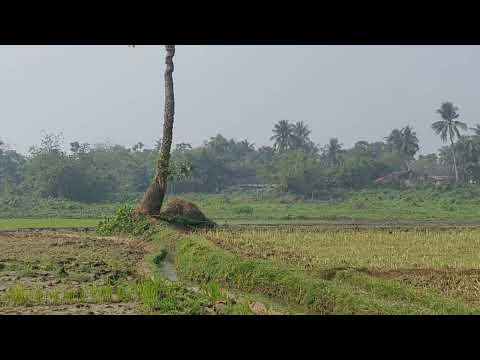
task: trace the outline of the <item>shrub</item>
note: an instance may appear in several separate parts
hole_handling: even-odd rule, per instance
[[[133,208],[125,205],[117,210],[116,214],[106,218],[100,222],[97,228],[97,233],[101,235],[126,234],[137,236],[145,235],[152,230],[152,225],[146,217],[135,213]]]

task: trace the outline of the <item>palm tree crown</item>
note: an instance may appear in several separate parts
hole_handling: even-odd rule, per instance
[[[274,147],[277,151],[282,152],[288,150],[294,146],[295,140],[293,133],[295,127],[287,120],[282,120],[275,124],[273,131],[274,135],[269,139],[274,141]]]
[[[400,130],[394,129],[386,139],[387,146],[390,151],[394,151],[400,154],[406,168],[409,169],[408,160],[412,160],[414,156],[419,150],[419,141],[412,127],[406,126]]]
[[[452,102],[444,102],[441,106],[436,112],[440,114],[442,120],[434,122],[432,125],[432,129],[438,134],[443,142],[446,142],[449,137],[453,144],[454,138],[461,138],[460,130],[466,131],[468,129],[467,125],[463,122],[455,119],[459,119],[458,107],[454,106]]]
[[[419,141],[412,127],[407,126],[401,130],[401,135],[400,152],[405,155],[408,159],[412,159],[419,149],[419,144],[418,146]]]
[[[310,138],[311,131],[306,124],[302,121],[297,122],[293,125],[292,132],[294,144],[294,149],[298,149],[303,150],[307,152],[316,152],[317,150],[314,144]]]

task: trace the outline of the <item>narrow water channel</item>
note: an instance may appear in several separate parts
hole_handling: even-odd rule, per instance
[[[177,281],[178,277],[175,266],[174,261],[170,256],[166,256],[160,263],[158,266],[159,267],[159,271],[162,276],[168,280],[173,282]]]

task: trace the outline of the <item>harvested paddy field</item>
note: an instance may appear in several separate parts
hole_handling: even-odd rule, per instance
[[[340,226],[331,224],[317,226],[229,227],[191,232],[164,225],[156,227],[149,238],[137,238],[133,236],[99,236],[91,232],[73,232],[45,230],[9,232],[0,232],[0,314],[243,314],[480,314],[480,231],[477,227],[451,226]]]
[[[338,272],[351,271],[373,278],[390,280],[412,288],[430,290],[443,296],[476,306],[480,304],[480,229],[473,227],[392,227],[388,228],[312,226],[302,228],[285,226],[280,228],[235,228],[209,232],[204,235],[217,246],[244,259],[264,260],[298,269],[318,278],[333,278]]]

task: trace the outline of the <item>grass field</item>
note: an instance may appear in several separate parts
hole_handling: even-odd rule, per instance
[[[41,219],[43,218],[35,219],[20,219],[0,219],[0,230],[15,230],[21,228],[66,228],[73,227],[95,227],[98,223],[100,219],[71,219],[53,218]]]
[[[178,196],[196,203],[210,218],[222,223],[272,223],[329,221],[333,220],[348,221],[368,220],[377,221],[427,221],[432,220],[458,222],[480,222],[480,187],[462,188],[462,189],[443,191],[439,189],[394,190],[380,189],[345,193],[344,198],[330,201],[314,201],[302,200],[291,195],[273,196],[257,196],[253,194],[241,193],[209,194],[182,194]],[[43,199],[26,197],[0,198],[0,218],[85,218],[96,219],[111,215],[124,204],[120,202],[88,204],[56,199]],[[135,205],[137,199],[128,197],[128,205]]]
[[[443,192],[434,189],[422,190],[367,190],[345,194],[345,199],[332,201],[311,201],[298,199],[292,196],[265,198],[242,194],[221,194],[217,195],[185,194],[181,196],[199,205],[210,217],[218,221],[224,220],[249,222],[254,221],[290,221],[341,220],[446,220],[461,222],[480,220],[480,204],[477,200],[480,196],[479,191],[475,188],[456,191]]]

